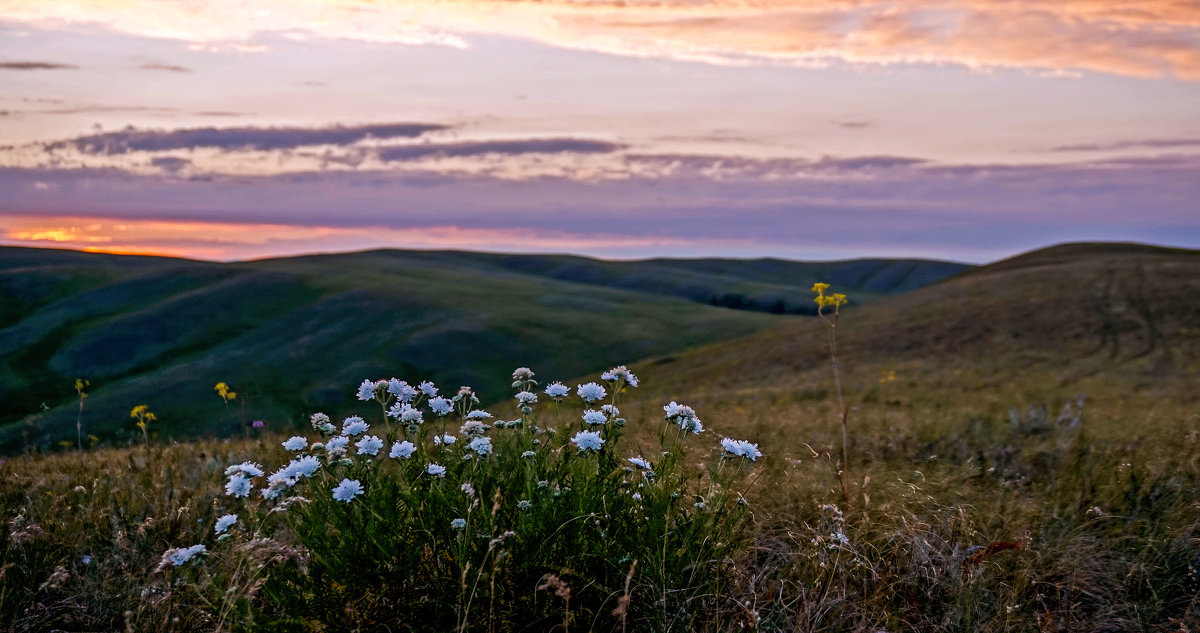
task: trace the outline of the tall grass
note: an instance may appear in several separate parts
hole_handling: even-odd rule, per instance
[[[634,393],[606,383],[607,398],[587,405],[574,394],[558,403],[527,377],[513,388],[539,397],[511,420],[480,418],[493,450],[484,456],[468,448],[467,417],[476,406],[465,393],[448,416],[434,416],[426,396],[422,423],[414,427],[386,414],[397,398],[373,382],[362,413],[371,427],[352,436],[345,455],[327,455],[325,447],[346,425],[303,439],[303,450],[285,450],[286,437],[102,450],[14,459],[0,466],[0,627],[15,630],[346,630],[1191,631],[1200,629],[1200,426],[1189,402],[1160,402],[1154,425],[1130,434],[1130,412],[1101,425],[1105,412],[1071,397],[1009,412],[986,407],[967,395],[938,410],[926,405],[935,396],[911,390],[916,412],[900,416],[885,402],[863,406],[857,415],[850,465],[861,494],[844,504],[835,470],[839,431],[794,423],[831,413],[829,393],[759,403],[764,419],[737,395],[702,391],[708,426],[756,435],[768,455],[761,460],[719,459],[718,437],[686,433]],[[226,468],[248,461],[285,466],[304,454],[321,460],[313,476],[275,484],[278,496],[263,498],[269,474],[254,478],[249,497],[226,495]],[[356,441],[392,431],[377,455],[357,454]],[[164,552],[202,544],[208,552],[176,566]],[[601,450],[582,450],[570,439],[587,429],[599,429]],[[358,481],[364,492],[345,502],[333,497],[343,480]],[[604,403],[620,408],[592,426],[581,415]],[[396,441],[413,442],[410,458],[387,456]],[[652,464],[653,478],[626,458],[639,455]],[[216,521],[237,513],[237,522],[218,535]],[[430,462],[447,468],[442,478],[429,475]],[[431,439],[447,433],[458,438],[451,446]]]

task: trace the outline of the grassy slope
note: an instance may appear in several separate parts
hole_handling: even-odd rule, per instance
[[[1065,407],[1085,398],[1086,433],[1105,442],[1161,445],[1177,441],[1200,416],[1200,318],[1195,303],[1200,294],[1200,253],[1129,245],[1066,245],[1031,253],[971,271],[916,291],[844,311],[838,328],[842,381],[849,414],[852,471],[905,454],[904,461],[888,465],[908,473],[925,458],[939,455],[970,462],[973,449],[1004,446],[1025,428],[1051,429]],[[634,367],[647,386],[625,409],[633,417],[658,417],[661,403],[673,399],[693,405],[716,435],[748,438],[773,448],[784,461],[805,459],[813,450],[836,458],[842,441],[825,326],[813,317],[735,339],[644,362]]]
[[[1067,386],[1093,377],[1120,380],[1132,389],[1150,389],[1194,381],[1200,344],[1200,313],[1195,308],[1195,298],[1200,295],[1200,252],[1131,245],[1073,244],[1037,251],[966,272],[915,291],[844,311],[838,331],[842,364],[851,372],[868,365],[874,371],[907,363],[940,380],[967,373],[1001,383],[1021,380],[1022,375],[1054,376],[1054,386]],[[729,388],[796,386],[822,380],[829,373],[826,331],[817,319],[803,319],[742,338],[691,350],[641,366],[665,392],[685,392],[690,384],[722,385]]]
[[[514,364],[529,364],[547,375],[563,377],[744,334],[773,325],[782,317],[706,305],[736,296],[744,308],[778,301],[778,296],[799,295],[816,273],[852,278],[868,297],[900,291],[961,269],[961,265],[915,261],[806,264],[774,261],[660,260],[650,263],[610,262],[563,256],[521,256],[447,252],[378,251],[221,264],[155,257],[128,257],[5,247],[0,254],[0,443],[7,451],[31,443],[48,444],[73,435],[75,405],[70,385],[75,377],[88,377],[96,387],[86,406],[89,431],[105,437],[128,433],[128,408],[145,402],[161,417],[160,429],[173,435],[233,431],[246,419],[265,418],[277,424],[312,410],[349,405],[346,386],[369,376],[403,375],[448,385],[470,384],[492,399],[505,393],[504,373]],[[227,410],[210,389],[219,379],[231,383],[243,396]]]

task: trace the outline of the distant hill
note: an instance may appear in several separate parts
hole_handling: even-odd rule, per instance
[[[94,385],[85,406],[86,429],[104,438],[129,436],[129,408],[145,403],[160,416],[159,431],[173,435],[234,432],[244,419],[264,418],[275,426],[295,422],[307,412],[351,406],[353,386],[364,377],[430,378],[447,390],[468,383],[490,400],[506,394],[506,373],[519,364],[533,366],[544,378],[567,378],[611,366],[748,334],[795,318],[786,314],[808,311],[808,288],[818,279],[834,280],[860,303],[913,289],[970,268],[960,264],[914,260],[862,260],[823,263],[714,259],[611,262],[578,257],[383,250],[223,264],[161,257],[124,256],[41,249],[0,248],[0,451],[73,439],[76,406],[72,380],[87,377]],[[218,380],[230,383],[242,396],[227,408],[211,389]]]
[[[904,294],[845,310],[838,329],[842,364],[848,371],[911,364],[926,385],[937,376],[961,387],[951,375],[992,376],[990,384],[1053,380],[1064,384],[1100,375],[1127,389],[1148,389],[1193,384],[1200,373],[1200,251],[1131,244],[1081,244],[1054,246],[983,266]],[[828,378],[827,340],[822,326],[814,317],[791,322],[743,337],[695,349],[639,366],[663,394],[685,394],[701,383],[729,390],[820,384]],[[854,297],[852,288],[833,288]],[[873,380],[871,376],[858,375],[856,381]]]

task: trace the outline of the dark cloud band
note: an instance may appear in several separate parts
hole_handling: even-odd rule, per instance
[[[415,138],[428,133],[449,129],[444,124],[400,123],[396,124],[379,124],[349,127],[309,128],[221,128],[209,127],[165,131],[130,129],[114,132],[85,136],[74,139],[48,144],[47,149],[53,150],[71,148],[91,155],[108,155],[142,151],[150,152],[198,148],[214,148],[222,150],[281,150],[307,146],[328,145],[349,145],[366,139]]]
[[[378,155],[380,159],[386,162],[412,161],[430,158],[447,158],[480,156],[489,154],[512,155],[539,153],[547,154],[570,153],[610,153],[624,149],[625,146],[602,141],[567,138],[556,139],[529,139],[505,141],[466,142],[447,144],[413,145],[386,148],[381,150]]]
[[[17,62],[0,62],[0,70],[34,71],[39,70],[72,70],[80,68],[76,65],[48,62],[23,61]]]

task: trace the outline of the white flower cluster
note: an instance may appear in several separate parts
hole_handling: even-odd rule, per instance
[[[578,447],[581,453],[590,450],[600,450],[605,441],[597,431],[580,431],[573,436],[570,441]]]
[[[238,514],[225,514],[217,519],[214,529],[216,534],[222,534],[238,521]]]
[[[314,413],[310,419],[313,428],[324,435],[331,435],[336,432],[336,428],[331,422],[329,416],[323,413]]]
[[[453,405],[450,400],[442,397],[435,397],[430,400],[429,403],[430,408],[437,416],[442,417],[449,415],[453,410]]]
[[[375,401],[385,408],[385,417],[399,421],[408,439],[368,434],[372,426],[360,416],[345,417],[339,429],[324,412],[311,415],[310,423],[323,438],[310,445],[307,437],[295,434],[280,445],[297,456],[267,478],[260,496],[273,501],[325,467],[334,482],[347,467],[349,473],[368,473],[388,441],[393,441],[387,456],[397,461],[417,458],[411,468],[435,480],[447,479],[449,468],[432,461],[433,457],[483,460],[495,455],[496,443],[487,433],[493,429],[526,428],[533,447],[547,446],[545,455],[554,455],[561,437],[554,428],[539,428],[529,416],[540,399],[532,370],[519,368],[513,372],[515,398],[523,417],[509,422],[495,419],[489,412],[475,408],[480,400],[469,387],[461,387],[452,398],[440,397],[436,385],[426,380],[415,387],[399,379],[363,381],[356,392],[360,401]],[[581,418],[583,423],[569,440],[581,456],[604,451],[626,423],[614,403],[602,403],[611,393],[615,399],[627,387],[638,387],[639,379],[624,366],[615,367],[600,375],[603,383],[585,382],[574,389],[585,405]],[[260,464],[248,461],[226,468],[225,495],[247,499],[255,486],[254,480],[265,475]],[[699,434],[705,430],[694,409],[673,401],[663,407],[666,420],[678,426],[682,433]],[[363,483],[374,481],[359,474],[362,479],[342,478],[323,498],[347,505],[368,493]],[[757,445],[744,440],[722,439],[723,457],[740,457],[753,461],[762,456]],[[648,485],[655,476],[653,463],[639,455],[627,458],[626,472],[643,474],[638,488]],[[208,551],[201,545],[169,550],[163,557],[164,565],[178,566]],[[230,538],[239,519],[238,514],[224,514],[216,520],[214,528],[218,542]],[[559,381],[546,386],[543,393],[558,406],[573,390]],[[440,419],[441,432],[430,433],[424,425],[424,406]],[[537,489],[550,489],[556,497],[569,492],[570,488],[553,481],[538,480]],[[447,416],[461,415],[460,437],[447,434]],[[269,511],[284,510],[295,502],[310,502],[301,496],[289,495]],[[461,492],[476,503],[479,493],[471,482],[459,482]],[[541,501],[525,498],[516,501],[519,510],[530,510]],[[466,531],[467,519],[458,517],[449,523],[453,530]],[[524,450],[519,457],[531,461],[539,456],[534,450]],[[642,493],[629,489],[632,499],[641,501]],[[356,464],[354,455],[368,457]],[[433,447],[425,447],[431,434]],[[348,454],[353,441],[354,457]],[[695,506],[704,509],[703,500]]]
[[[333,499],[337,501],[348,503],[364,492],[361,482],[357,480],[343,479],[338,486],[333,489],[332,494]]]
[[[690,432],[697,435],[704,431],[704,428],[696,413],[691,407],[671,401],[669,404],[664,406],[665,418],[679,427],[682,432]]]
[[[206,545],[198,544],[189,547],[169,549],[163,554],[161,566],[169,565],[178,567],[186,563],[196,557],[207,553]]]
[[[762,453],[758,450],[758,445],[744,440],[735,440],[728,438],[722,438],[721,445],[725,455],[737,457],[738,456],[755,461],[757,457],[761,457]]]
[[[343,421],[342,434],[348,437],[352,437],[366,432],[369,428],[369,424],[359,416],[352,416],[347,418]]]
[[[395,459],[407,459],[411,457],[417,449],[412,442],[405,440],[407,441],[398,441],[394,443],[388,456]]]
[[[549,397],[556,401],[560,401],[570,393],[570,389],[564,384],[560,382],[554,382],[547,386],[544,391]]]
[[[652,465],[646,460],[640,456],[633,457],[629,458],[628,457],[628,461],[639,468],[650,471],[652,471]]]
[[[385,443],[382,439],[373,435],[368,435],[358,441],[355,445],[358,449],[357,454],[362,455],[376,456]]]
[[[229,478],[225,486],[226,495],[241,498],[248,497],[253,487],[252,478],[261,477],[264,473],[260,465],[252,462],[245,462],[228,467],[225,471],[225,475]]]
[[[601,374],[601,378],[606,381],[615,382],[622,382],[631,387],[638,387],[639,383],[638,379],[626,366],[622,365],[611,369]]]
[[[403,403],[407,403],[411,401],[418,395],[418,390],[410,386],[407,382],[401,381],[393,377],[388,382],[388,393],[396,397],[398,402]]]
[[[577,386],[577,394],[586,402],[590,404],[603,399],[607,393],[604,387],[594,382],[589,382]]]

